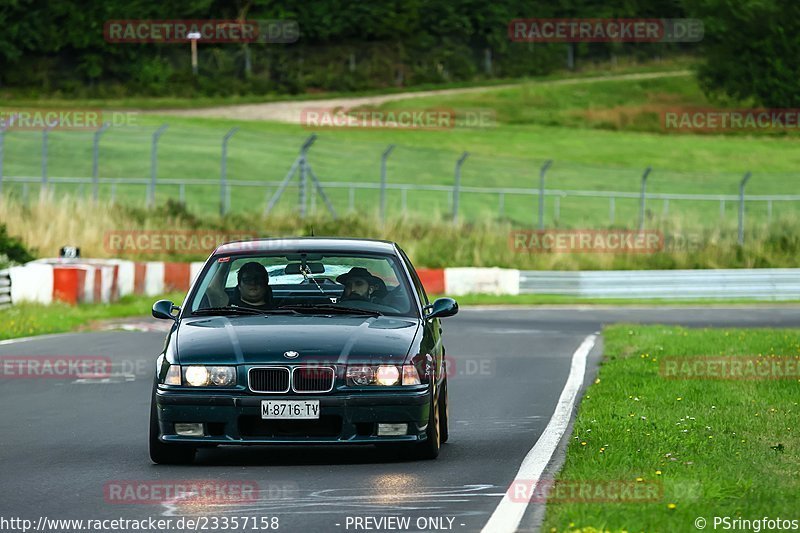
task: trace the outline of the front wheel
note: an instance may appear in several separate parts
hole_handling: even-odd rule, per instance
[[[426,431],[426,440],[420,443],[414,445],[412,456],[416,459],[425,460],[429,460],[436,459],[439,454],[441,445],[440,406],[440,402],[444,398],[440,395],[446,391],[442,388],[438,401],[434,401],[434,395],[432,395],[428,423]]]
[[[440,441],[442,444],[448,441],[449,437],[449,400],[447,382],[447,378],[444,378],[439,400],[440,411],[439,415],[440,419],[439,423],[440,429]]]
[[[152,462],[156,464],[189,464],[193,462],[196,452],[196,448],[191,446],[172,444],[165,444],[159,440],[160,430],[158,420],[155,393],[155,385],[154,387],[151,399],[149,433],[149,454]]]

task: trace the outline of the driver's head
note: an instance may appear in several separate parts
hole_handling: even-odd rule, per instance
[[[380,279],[372,275],[367,269],[360,267],[355,267],[345,274],[336,277],[336,281],[344,285],[344,290],[342,296],[343,299],[358,299],[369,300],[372,295],[380,286]]]
[[[266,268],[258,262],[248,262],[241,267],[238,272],[238,288],[242,299],[249,302],[257,303],[263,301],[267,295],[269,277]]]

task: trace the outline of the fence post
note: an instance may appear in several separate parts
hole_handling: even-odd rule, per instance
[[[741,247],[744,243],[744,192],[746,184],[751,176],[751,172],[748,171],[744,176],[739,185],[739,203],[738,226],[738,243]]]
[[[461,167],[469,155],[469,153],[465,151],[457,161],[455,167],[455,181],[453,191],[453,222],[454,224],[458,222],[459,198],[461,175]]]
[[[644,229],[645,221],[645,214],[646,192],[646,185],[647,179],[652,169],[649,165],[645,170],[642,176],[641,181],[640,211],[639,216],[639,231],[642,231]]]
[[[773,206],[773,202],[771,199],[767,201],[768,222],[769,223],[773,222],[772,221]]]
[[[229,140],[239,129],[238,127],[234,127],[225,134],[222,141],[221,170],[220,197],[220,215],[222,216],[226,215],[229,208],[230,207],[228,203],[229,195],[227,183],[227,145]]]
[[[614,198],[613,196],[609,198],[609,209],[610,223],[612,226],[615,222],[615,196]]]
[[[99,143],[101,135],[109,128],[110,124],[106,122],[94,133],[93,142],[93,161],[92,172],[93,194],[93,201],[97,203],[99,196]]]
[[[552,164],[553,160],[547,160],[540,169],[539,191],[538,208],[538,226],[539,230],[544,230],[544,199],[545,177],[546,172]]]
[[[720,219],[724,219],[725,211],[725,201],[726,200],[722,199],[720,201]]]
[[[385,223],[386,215],[386,192],[387,178],[386,173],[387,159],[395,147],[395,145],[391,143],[382,154],[381,163],[380,201],[380,215],[381,221]]]
[[[3,185],[3,171],[4,149],[4,143],[5,133],[8,127],[4,125],[0,129],[0,195],[2,195]]]
[[[41,163],[42,173],[40,193],[40,200],[44,198],[47,192],[48,184],[48,135],[53,126],[47,126],[42,131],[42,148]]]
[[[312,134],[301,147],[301,151],[299,165],[300,174],[299,181],[299,196],[300,218],[305,220],[306,214],[306,200],[307,162],[307,152],[316,139],[316,135]]]
[[[149,208],[153,208],[155,205],[155,194],[157,170],[157,148],[159,139],[164,132],[168,128],[168,124],[162,124],[153,134],[151,148],[151,179],[148,192],[148,199],[147,204]]]
[[[498,195],[498,215],[501,219],[504,215],[505,193],[501,191]]]
[[[560,218],[560,200],[561,196],[557,194],[554,198],[554,212],[556,224],[557,225]]]

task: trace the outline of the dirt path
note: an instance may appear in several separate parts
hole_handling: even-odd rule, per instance
[[[274,102],[257,104],[247,104],[184,110],[163,110],[148,112],[152,114],[194,117],[208,117],[241,120],[259,120],[300,124],[302,109],[307,108],[333,108],[340,107],[349,108],[367,105],[378,105],[385,102],[432,96],[475,93],[500,90],[521,85],[517,83],[504,85],[410,92],[372,96],[315,100]],[[574,78],[537,82],[542,85],[575,85],[610,80],[640,80],[691,75],[690,71],[678,71],[632,74],[603,76],[586,78]]]

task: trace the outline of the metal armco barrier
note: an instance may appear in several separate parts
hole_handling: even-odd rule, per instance
[[[779,300],[800,299],[800,269],[723,269],[717,270],[664,270],[642,271],[593,271],[573,272],[551,271],[520,271],[520,294],[547,294],[602,298],[642,299],[646,298],[665,299],[697,299],[702,298],[725,299],[750,299]]]
[[[10,306],[12,302],[11,299],[11,281],[9,272],[6,268],[5,270],[0,270],[0,309]]]

